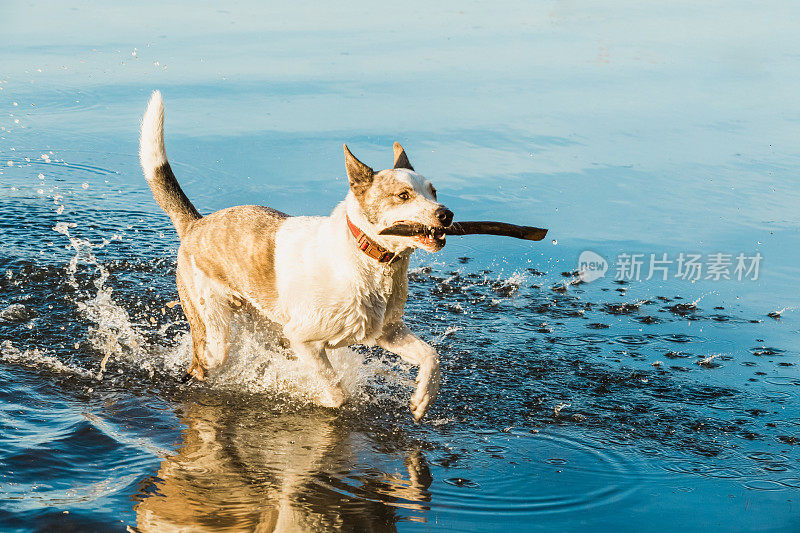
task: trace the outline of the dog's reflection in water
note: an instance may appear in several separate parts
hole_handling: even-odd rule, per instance
[[[429,468],[420,450],[399,454],[397,471],[393,468],[366,467],[358,451],[367,453],[376,447],[367,435],[348,428],[331,414],[318,410],[295,413],[256,413],[239,405],[193,405],[185,407],[180,420],[185,426],[183,440],[175,454],[164,459],[155,477],[143,483],[136,498],[137,532],[186,531],[395,531],[399,508],[404,508],[405,519],[421,519],[430,499],[428,488],[432,481]],[[394,457],[384,455],[382,462]]]

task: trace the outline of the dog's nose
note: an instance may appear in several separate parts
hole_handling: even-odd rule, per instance
[[[441,206],[435,211],[435,215],[440,222],[441,222],[443,226],[448,227],[452,224],[453,219],[454,215],[450,210],[443,206]]]

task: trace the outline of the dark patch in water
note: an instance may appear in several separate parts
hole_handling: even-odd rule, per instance
[[[675,314],[683,317],[692,316],[697,312],[697,307],[693,304],[686,304],[681,303],[666,307],[665,309]],[[678,299],[677,297],[674,299]]]
[[[620,304],[603,304],[603,308],[608,314],[617,315],[631,314],[639,311],[640,303],[622,303]]]
[[[670,351],[664,354],[664,356],[671,359],[682,358],[690,357],[692,355],[684,352]]]
[[[473,481],[469,480],[469,479],[457,477],[458,478],[450,478],[443,481],[448,484],[458,487],[476,488],[480,486]]]
[[[767,356],[782,355],[786,352],[782,349],[771,347],[763,347],[759,347],[751,348],[750,351],[753,355],[758,357]]]

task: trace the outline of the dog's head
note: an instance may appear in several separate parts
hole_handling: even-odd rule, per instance
[[[433,252],[441,250],[445,243],[444,229],[452,224],[454,214],[437,200],[436,190],[429,180],[414,171],[404,150],[399,143],[394,143],[394,168],[376,172],[360,161],[344,146],[347,173],[351,190],[357,201],[364,218],[378,232],[399,223],[419,223],[431,230],[425,235],[418,235],[411,237],[386,236],[384,238],[394,250],[420,248]]]

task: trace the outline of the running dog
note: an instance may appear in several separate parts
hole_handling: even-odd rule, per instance
[[[328,217],[291,216],[267,207],[249,205],[227,208],[203,217],[180,188],[166,157],[163,128],[164,109],[161,95],[157,90],[151,97],[141,125],[140,162],[157,203],[171,219],[181,240],[177,261],[177,284],[182,306],[191,328],[193,357],[187,373],[200,381],[226,361],[230,345],[230,318],[245,303],[279,327],[300,361],[324,379],[326,386],[318,402],[327,407],[340,407],[346,396],[327,357],[330,350],[355,344],[376,344],[419,368],[410,406],[414,418],[419,421],[438,394],[440,380],[438,355],[435,349],[412,333],[402,320],[408,292],[407,272],[410,254],[418,247],[433,253],[445,246],[445,229],[452,224],[453,213],[437,201],[436,190],[426,178],[415,172],[403,148],[395,142],[393,168],[377,172],[357,159],[344,144],[345,165],[349,183],[347,196]],[[399,223],[421,223],[431,229],[427,235],[408,237],[378,235],[381,230]]]

